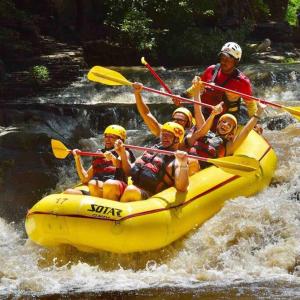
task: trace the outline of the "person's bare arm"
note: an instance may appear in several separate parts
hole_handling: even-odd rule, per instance
[[[153,115],[150,111],[149,108],[142,99],[141,92],[143,88],[143,85],[139,83],[133,83],[134,92],[137,108],[139,112],[145,123],[151,132],[151,133],[157,137],[160,137],[161,125]]]
[[[104,154],[107,160],[110,160],[113,164],[114,167],[118,168],[122,168],[122,163],[121,158],[120,156],[116,157],[113,155],[111,151],[106,151]],[[129,159],[130,156],[128,151],[126,151],[127,158]]]
[[[211,127],[212,127],[215,116],[221,113],[223,109],[222,107],[223,103],[222,101],[221,103],[215,106],[210,115],[201,128],[196,130],[194,133],[190,134],[186,137],[188,145],[191,146],[201,137],[205,136],[207,134]]]
[[[236,137],[235,136],[232,142],[227,144],[226,150],[226,154],[228,155],[232,155],[234,152],[241,144],[247,136],[252,129],[254,128],[258,121],[265,107],[264,105],[260,104],[258,104],[258,108],[256,114],[252,116],[250,120],[247,123]]]
[[[190,158],[188,159],[189,175],[190,176],[192,176],[193,175],[200,170],[200,166],[198,160]]]
[[[114,148],[117,153],[118,154],[121,161],[121,166],[125,174],[128,176],[130,175],[130,172],[133,164],[130,163],[128,152],[126,150],[123,143],[119,138],[115,143],[115,148]]]
[[[187,153],[183,151],[177,150],[175,153],[175,179],[174,177],[175,183],[175,188],[180,192],[186,192],[188,188],[189,184],[189,173],[188,160]]]
[[[84,168],[79,154],[77,154],[81,151],[77,149],[71,150],[74,157],[76,168],[77,172],[81,182],[84,184],[88,183],[89,181],[93,176],[93,169],[91,165],[87,172]]]
[[[194,101],[200,103],[201,103],[201,96],[204,90],[204,86],[201,81],[201,78],[197,76],[195,76],[195,78],[193,80],[194,92],[193,97],[194,95]],[[198,129],[202,128],[205,123],[205,119],[203,115],[201,105],[194,103],[194,115],[197,129]]]

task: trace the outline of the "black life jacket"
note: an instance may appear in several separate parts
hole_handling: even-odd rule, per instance
[[[173,185],[174,168],[174,164],[171,176],[166,170],[168,165],[173,161],[175,162],[175,156],[166,155],[147,151],[143,153],[142,157],[136,160],[135,164],[131,170],[131,175],[133,184],[141,188],[154,194],[160,191],[169,186]],[[165,174],[171,179],[172,183],[171,185],[163,181]],[[165,149],[157,144],[153,148],[161,149]]]
[[[209,131],[206,135],[198,139],[194,144],[189,150],[189,154],[196,155],[202,157],[209,158],[213,158],[224,157],[226,154],[226,141],[212,131]],[[209,166],[210,164],[206,162],[199,161],[199,163],[202,169]]]
[[[222,100],[224,103],[223,108],[224,106],[224,110],[223,113],[229,112],[227,113],[235,114],[239,113],[240,109],[241,102],[241,98],[236,99],[238,100],[233,101],[229,101],[227,97],[225,92],[219,91],[215,91],[217,94],[222,93]],[[230,76],[222,83],[218,83],[218,86],[224,87],[231,79],[236,79],[239,77],[240,71],[240,70],[236,68]],[[210,82],[213,83],[215,83],[216,78],[221,66],[218,62],[215,67],[214,69],[212,78]]]
[[[224,141],[221,137],[210,131],[206,135],[198,139],[190,149],[188,153],[204,157],[211,158],[224,157],[225,153]]]
[[[127,177],[122,169],[123,168],[117,168],[113,165],[112,161],[108,160],[104,157],[95,157],[92,162],[92,163],[94,174],[93,178],[103,182],[109,179],[121,180],[122,181],[127,182]],[[134,163],[135,159],[134,154],[129,149],[125,150],[128,151],[130,156],[130,161]],[[109,149],[100,149],[102,150],[98,150],[95,152],[102,153],[106,153],[104,152],[111,150]],[[113,151],[110,152],[117,158],[118,156],[117,152],[113,150]]]

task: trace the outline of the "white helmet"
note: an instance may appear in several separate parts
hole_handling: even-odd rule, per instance
[[[240,46],[237,43],[233,42],[227,42],[222,48],[220,54],[227,54],[231,56],[237,60],[240,61],[242,54],[242,50]]]

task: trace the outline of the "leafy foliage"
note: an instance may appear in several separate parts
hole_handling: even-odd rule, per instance
[[[116,42],[122,46],[129,46],[141,52],[151,50],[151,54],[155,57],[159,57],[168,63],[179,64],[192,64],[210,61],[215,58],[216,52],[225,42],[231,40],[243,44],[252,28],[251,24],[255,22],[257,17],[260,20],[267,19],[270,14],[269,8],[264,0],[242,1],[235,1],[235,16],[231,15],[232,9],[232,2],[226,2],[218,0],[201,0],[203,1],[189,0],[174,1],[166,0],[105,0],[104,5],[106,12],[104,23],[110,35],[111,41]],[[247,57],[247,49],[245,53]]]
[[[150,18],[147,18],[145,13],[136,9],[132,9],[134,10],[128,12],[125,16],[122,23],[120,25],[120,32],[121,30],[120,36],[123,42],[124,43],[128,42],[132,47],[136,48],[141,51],[146,50],[150,50],[154,48],[155,44],[154,32],[150,28],[152,21]]]
[[[181,35],[175,34],[171,34],[163,40],[161,46],[165,51],[164,61],[170,64],[178,64],[179,62],[183,64],[194,64],[214,62],[219,51],[223,44],[229,41],[234,41],[240,44],[244,48],[244,53],[248,52],[244,46],[247,36],[251,29],[251,22],[247,22],[244,26],[235,30],[230,30],[224,31],[215,27],[204,31],[197,27],[188,27]]]
[[[296,25],[296,11],[300,6],[300,0],[245,0],[241,1],[235,0],[230,1],[218,0],[131,0],[73,1],[71,5],[65,3],[70,1],[61,1],[61,6],[53,5],[53,1],[40,1],[43,5],[35,10],[35,1],[0,0],[0,55],[6,65],[12,65],[10,62],[23,56],[39,54],[39,36],[43,29],[62,40],[69,38],[70,30],[74,33],[81,32],[76,38],[82,41],[99,40],[112,49],[112,58],[119,57],[120,49],[124,50],[129,57],[142,55],[146,55],[153,61],[158,60],[168,64],[194,64],[207,63],[215,60],[217,52],[226,41],[235,41],[241,44],[243,51],[243,61],[247,60],[248,50],[244,45],[252,29],[252,24],[272,20],[282,21],[287,11],[286,17],[290,24]],[[63,7],[70,13],[71,7],[74,14],[71,19],[63,13]],[[55,20],[44,28],[41,20],[51,20]],[[50,19],[47,14],[48,10],[52,13]],[[44,7],[48,8],[45,12],[40,10]]]
[[[33,67],[32,66],[31,73],[32,77],[35,82],[39,84],[41,84],[50,80],[49,72],[47,67],[42,65],[37,65]]]
[[[290,0],[289,3],[287,12],[286,19],[289,23],[291,25],[296,25],[297,23],[297,13],[299,13],[300,11],[300,0]],[[297,25],[300,26],[300,24]]]

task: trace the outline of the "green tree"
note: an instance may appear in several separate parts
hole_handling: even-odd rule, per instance
[[[297,13],[300,9],[300,0],[290,0],[288,6],[287,10],[286,19],[289,23],[291,25],[297,25],[297,17]],[[298,24],[299,27],[300,25],[300,24]]]

